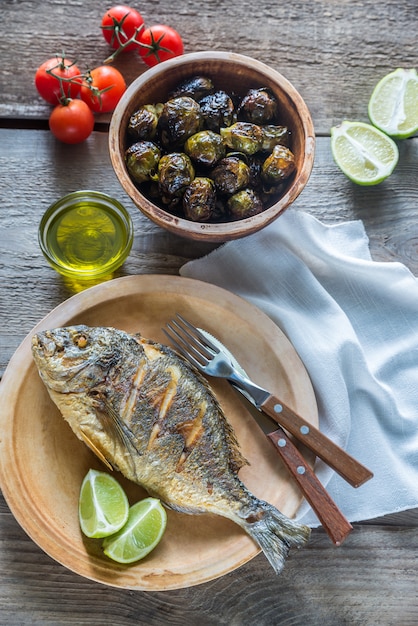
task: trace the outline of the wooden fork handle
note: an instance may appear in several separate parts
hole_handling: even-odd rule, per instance
[[[285,465],[297,483],[306,500],[308,501],[331,540],[337,546],[341,545],[353,528],[334,502],[302,455],[283,430],[280,428],[266,435],[268,437],[281,457]]]
[[[280,400],[271,394],[267,399],[259,408],[272,418],[274,421],[293,435],[320,458],[324,461],[348,482],[354,487],[358,487],[368,480],[373,477],[373,473],[369,470],[308,422],[286,405]]]

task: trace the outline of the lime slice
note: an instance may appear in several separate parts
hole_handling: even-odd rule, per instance
[[[128,521],[122,529],[114,535],[105,539],[103,542],[104,553],[110,558],[120,563],[128,564],[141,559],[154,549],[161,539],[166,527],[166,512],[159,500],[154,498],[149,497],[134,504],[129,511]]]
[[[109,474],[91,469],[87,474],[84,479],[81,487],[79,501],[79,520],[81,529],[86,536],[92,538],[100,538],[108,536],[116,532],[123,527],[128,518],[129,508],[129,503],[126,494],[121,486],[114,477]]]
[[[375,126],[389,135],[397,139],[403,139],[414,135],[418,130],[418,77],[415,69],[406,69],[398,68],[381,79],[377,84],[371,96],[368,107],[369,118]]]
[[[371,185],[378,184],[391,174],[398,161],[399,155],[397,146],[392,139],[372,125],[360,122],[344,121],[338,126],[331,128],[331,147],[334,160],[347,177],[357,184],[364,185]]]

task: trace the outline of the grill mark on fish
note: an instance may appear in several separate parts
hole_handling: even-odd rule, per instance
[[[180,376],[180,370],[176,367],[172,366],[167,368],[167,372],[171,375],[171,382],[168,383],[166,390],[163,396],[160,408],[159,415],[159,421],[164,421],[167,415],[169,409],[177,392]]]
[[[184,448],[176,467],[176,472],[182,471],[184,464],[194,448],[197,444],[204,431],[203,426],[203,420],[207,406],[204,402],[200,407],[197,415],[194,419],[178,424],[177,427],[178,432],[184,437]]]
[[[179,369],[175,366],[167,367],[167,373],[171,376],[171,380],[166,383],[165,388],[163,387],[156,393],[154,399],[150,401],[158,411],[158,418],[151,431],[149,440],[147,446],[147,450],[150,450],[159,434],[164,430],[163,426],[177,391],[180,375]]]
[[[147,446],[147,451],[149,451],[152,447],[159,434],[161,431],[161,427],[159,423],[157,422],[153,427],[151,431],[149,440]]]
[[[229,518],[239,525],[259,544],[276,573],[281,571],[290,548],[302,546],[309,539],[310,529],[288,518],[270,504],[255,497],[239,479],[238,472],[247,462],[241,454],[236,437],[206,379],[171,349],[147,339],[112,328],[92,328],[82,325],[41,332],[34,336],[32,346],[33,355],[41,377],[51,397],[73,430],[107,465],[119,470],[129,479],[141,485],[152,495],[159,498],[172,509],[191,514],[214,513]]]
[[[205,414],[207,407],[206,403],[202,403],[199,409],[197,416],[192,420],[180,423],[177,427],[178,432],[179,432],[183,435],[185,442],[185,448],[188,449],[197,444],[198,439],[200,438],[203,432],[203,418]]]
[[[145,362],[140,362],[134,376],[132,381],[132,385],[128,397],[121,402],[121,416],[124,421],[129,421],[133,413],[139,397],[141,387],[145,377],[146,373]]]

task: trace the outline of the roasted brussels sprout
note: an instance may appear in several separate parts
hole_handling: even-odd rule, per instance
[[[263,204],[257,193],[252,188],[246,188],[239,191],[230,197],[227,202],[227,208],[232,219],[237,220],[244,219],[255,215],[263,211]]]
[[[267,157],[262,166],[262,170],[261,175],[264,182],[271,185],[275,185],[280,183],[291,175],[295,168],[295,158],[293,153],[286,146],[276,145],[273,149],[272,153]]]
[[[125,155],[125,160],[128,171],[130,175],[136,183],[142,183],[150,180],[156,175],[161,154],[159,148],[153,143],[149,141],[141,141],[135,143],[126,150]]]
[[[183,194],[186,188],[193,180],[195,176],[194,168],[190,159],[185,153],[171,153],[162,156],[158,165],[158,179],[159,189],[163,203],[171,206],[175,206]]]
[[[215,165],[219,160],[225,156],[226,149],[221,136],[213,131],[207,130],[202,130],[187,139],[184,145],[184,150],[193,161],[202,165],[211,167]]]
[[[142,106],[136,111],[131,116],[128,124],[127,131],[130,137],[135,140],[153,140],[157,131],[157,126],[158,120],[163,108],[163,104],[160,103],[155,105],[151,104],[147,104]]]
[[[253,188],[259,188],[262,184],[261,175],[261,171],[262,165],[266,157],[265,154],[258,153],[247,157],[246,161],[249,167],[250,175],[249,186]]]
[[[278,107],[276,98],[272,94],[269,89],[263,88],[261,89],[253,89],[249,90],[246,96],[242,100],[238,109],[239,119],[244,119],[245,121],[260,125],[268,124],[274,121],[278,112]]]
[[[201,222],[208,222],[212,217],[215,209],[216,197],[216,192],[214,183],[210,178],[204,177],[196,177],[186,189],[183,196],[183,210],[186,217],[191,220]]]
[[[203,76],[196,76],[185,80],[172,91],[169,96],[170,99],[185,96],[190,97],[197,101],[214,91],[214,86],[212,81],[210,78]]]
[[[261,127],[252,123],[244,122],[238,122],[228,127],[224,127],[220,129],[220,133],[227,146],[248,155],[252,155],[261,149],[263,141],[263,133]]]
[[[219,162],[217,166],[211,171],[211,177],[215,184],[216,189],[221,193],[231,195],[248,185],[250,177],[250,171],[248,165],[236,156],[227,156]]]
[[[196,222],[224,222],[243,219],[260,213],[285,191],[287,179],[296,168],[295,157],[291,150],[291,130],[282,124],[284,120],[280,119],[279,102],[271,89],[265,88],[250,89],[243,98],[239,93],[223,91],[204,75],[194,75],[174,88],[165,103],[145,104],[133,113],[129,121],[126,138],[133,145],[125,151],[125,160],[130,176],[148,199],[174,214]]]
[[[235,121],[235,110],[233,102],[230,96],[225,91],[216,91],[215,93],[208,95],[200,100],[199,103],[203,120],[206,128],[219,133],[221,127],[226,127],[231,125]]]
[[[261,150],[269,152],[273,150],[274,146],[280,144],[289,147],[290,137],[289,129],[285,126],[271,125],[266,125],[262,127],[263,139]]]
[[[171,99],[165,103],[158,121],[158,130],[162,144],[165,148],[174,147],[179,147],[192,135],[199,131],[201,128],[202,119],[199,104],[192,98],[187,96]]]

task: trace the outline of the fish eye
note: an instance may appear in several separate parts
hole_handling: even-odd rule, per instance
[[[81,334],[74,336],[74,344],[78,346],[77,347],[81,349],[86,347],[87,343],[87,339],[86,335],[82,334]]]

